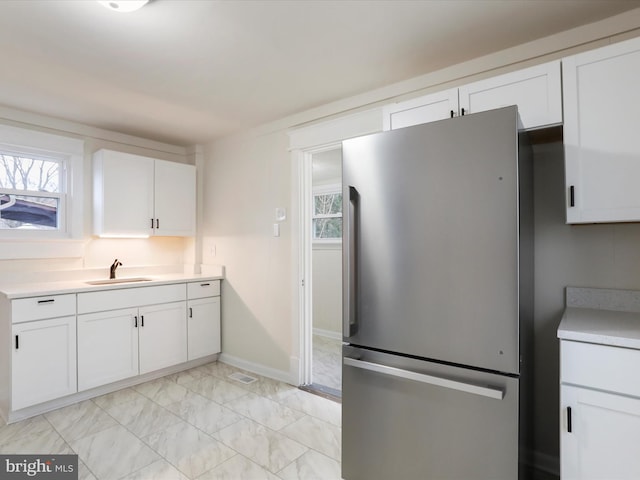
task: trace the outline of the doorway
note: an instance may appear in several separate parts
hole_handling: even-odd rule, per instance
[[[310,389],[327,395],[341,398],[342,291],[342,157],[341,146],[311,153],[311,197],[310,201],[311,255],[311,378]]]

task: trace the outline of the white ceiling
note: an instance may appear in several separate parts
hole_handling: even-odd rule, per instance
[[[413,77],[639,7],[640,0],[411,0],[407,1],[335,0],[154,0],[136,13],[126,14],[109,11],[92,0],[0,0],[0,105],[11,107],[178,145],[199,143],[347,97]]]

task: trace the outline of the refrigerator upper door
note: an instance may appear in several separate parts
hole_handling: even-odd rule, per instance
[[[518,316],[518,120],[515,106],[502,109],[351,139],[343,143],[344,223],[344,285],[350,287],[345,290],[344,340],[352,344],[510,373],[519,373]]]

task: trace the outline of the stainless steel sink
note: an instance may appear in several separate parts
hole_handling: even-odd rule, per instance
[[[153,279],[141,277],[131,277],[129,278],[120,278],[112,279],[98,280],[84,282],[87,284],[92,285],[104,285],[124,283],[143,282],[147,281],[151,281]]]

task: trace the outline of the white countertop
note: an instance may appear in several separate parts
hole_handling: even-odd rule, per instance
[[[558,338],[562,340],[569,340],[627,348],[640,349],[640,313],[590,308],[567,307],[557,331]]]
[[[145,281],[126,283],[120,283],[97,285],[91,285],[86,283],[87,281],[100,280],[105,280],[105,278],[88,278],[85,280],[75,280],[44,282],[6,283],[0,285],[0,293],[11,299],[61,294],[128,288],[138,288],[142,287],[184,282],[195,281],[218,280],[224,278],[222,276],[199,274],[171,273],[167,274],[145,275],[136,275],[136,277],[150,278],[150,281]],[[123,279],[128,277],[122,276]]]

